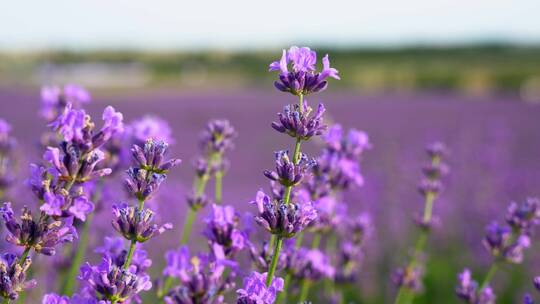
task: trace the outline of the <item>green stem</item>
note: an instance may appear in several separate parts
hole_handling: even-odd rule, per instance
[[[309,291],[311,284],[311,280],[307,279],[308,280],[303,280],[303,282],[301,288],[299,300],[299,301],[297,302],[302,303],[307,299],[309,292]]]
[[[217,204],[221,204],[222,200],[222,183],[224,172],[220,170],[216,172],[214,176],[215,180],[215,203]]]
[[[301,247],[302,245],[304,235],[304,231],[301,231],[296,237],[295,248],[297,249]]]
[[[276,299],[276,303],[286,303],[287,301],[288,292],[288,287],[292,278],[291,274],[289,273],[287,273],[285,277],[283,291],[278,294]]]
[[[74,248],[76,252],[63,285],[61,294],[69,296],[73,295],[75,284],[77,282],[76,278],[79,272],[80,265],[82,264],[86,252],[88,247],[89,233],[89,228],[93,218],[93,214],[90,214],[87,218],[84,224],[79,241],[78,247]]]
[[[19,261],[19,265],[22,265],[28,256],[30,252],[31,248],[32,247],[26,247],[21,256]]]
[[[320,233],[316,233],[313,238],[311,246],[312,249],[317,249],[319,246],[321,241],[322,235]]]
[[[267,275],[266,282],[267,288],[271,285],[277,265],[278,259],[279,259],[279,255],[282,245],[282,239],[279,235],[276,240],[274,253],[273,256]]]
[[[487,287],[493,278],[496,273],[498,269],[498,263],[496,262],[494,262],[489,269],[481,285],[480,286],[480,291],[481,291]]]
[[[185,221],[182,233],[182,237],[180,243],[182,245],[186,245],[189,240],[193,224],[194,221],[196,216],[196,212],[193,209],[189,208],[188,214]]]
[[[130,246],[129,249],[125,262],[123,266],[124,269],[128,269],[131,264],[131,262],[135,249],[137,241],[135,240],[131,240]]]

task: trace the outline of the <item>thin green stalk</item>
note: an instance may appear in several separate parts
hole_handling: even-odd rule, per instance
[[[196,211],[195,211],[191,208],[189,208],[188,214],[184,223],[180,245],[184,245],[188,243],[194,221],[196,216]]]
[[[304,280],[301,288],[299,300],[299,301],[297,302],[302,303],[307,299],[309,292],[310,287],[312,282],[310,281],[312,280]]]
[[[131,240],[131,241],[128,253],[125,261],[123,267],[124,269],[128,269],[131,264],[132,259],[135,249],[137,241],[135,240]]]
[[[222,184],[224,172],[222,170],[218,170],[214,175],[215,183],[215,203],[217,204],[221,204],[222,200]]]
[[[496,262],[494,262],[490,267],[481,285],[480,286],[480,291],[481,291],[487,287],[493,278],[496,273],[498,269],[498,263]]]
[[[271,285],[277,265],[277,264],[279,257],[279,253],[281,249],[282,245],[282,238],[278,236],[276,240],[275,249],[275,250],[267,275],[266,282],[267,288]]]
[[[32,247],[26,247],[22,254],[20,258],[19,265],[22,265],[28,256],[30,252],[31,248]]]
[[[278,294],[276,299],[276,303],[286,303],[287,301],[288,292],[287,292],[289,284],[292,279],[292,277],[290,273],[287,273],[285,277],[283,291]]]
[[[296,237],[295,248],[299,249],[302,245],[304,234],[304,233],[302,230]]]

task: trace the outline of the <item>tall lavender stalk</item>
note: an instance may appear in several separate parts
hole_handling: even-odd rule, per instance
[[[436,221],[433,215],[433,205],[441,189],[440,177],[447,173],[448,169],[445,163],[441,161],[446,152],[446,147],[441,143],[437,142],[428,146],[426,150],[431,160],[430,164],[424,167],[424,173],[425,177],[421,182],[419,189],[424,198],[424,210],[422,215],[415,217],[416,223],[420,230],[420,234],[418,238],[409,264],[404,268],[400,268],[395,271],[392,277],[393,281],[399,288],[395,303],[398,304],[406,304],[412,302],[416,293],[422,289],[423,268],[422,261],[426,245],[430,231]]]
[[[7,191],[14,181],[14,175],[15,175],[13,163],[14,161],[14,157],[15,139],[10,135],[11,130],[11,126],[4,120],[0,118],[0,200],[4,200]]]
[[[291,193],[294,187],[300,184],[306,172],[313,165],[301,151],[301,143],[308,140],[312,137],[323,133],[326,127],[322,122],[322,116],[325,110],[323,104],[319,105],[315,115],[311,116],[312,109],[306,103],[304,96],[324,90],[327,86],[327,77],[339,79],[338,71],[330,67],[328,55],[322,59],[323,69],[320,73],[315,71],[317,57],[315,52],[306,47],[299,48],[294,46],[287,51],[283,50],[281,59],[270,64],[269,71],[279,71],[279,80],[274,83],[277,89],[298,96],[298,104],[285,106],[283,113],[278,113],[279,121],[272,123],[272,127],[279,132],[286,134],[296,139],[291,161],[287,151],[276,152],[276,171],[265,171],[265,175],[271,180],[278,183],[284,188],[282,196],[278,201],[274,202],[266,195],[259,193],[255,202],[258,206],[259,214],[256,218],[257,222],[272,234],[270,245],[274,243],[273,253],[266,278],[266,286],[271,287],[284,238],[290,238],[301,232],[307,224],[316,218],[316,213],[310,202],[301,206],[297,203],[291,203]],[[292,70],[288,71],[291,64]]]
[[[456,288],[456,295],[465,302],[471,304],[494,304],[496,297],[495,293],[490,285],[499,267],[505,264],[518,264],[522,263],[524,256],[524,251],[530,247],[530,237],[534,227],[540,224],[540,200],[536,198],[529,198],[524,202],[520,204],[512,202],[509,207],[505,219],[507,225],[501,225],[494,221],[486,227],[486,234],[483,240],[484,247],[491,253],[493,259],[491,265],[480,285],[473,280],[471,272],[467,269],[458,275],[458,285]],[[535,286],[540,289],[540,280],[535,280]]]

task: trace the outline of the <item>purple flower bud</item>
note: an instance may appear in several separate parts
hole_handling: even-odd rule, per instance
[[[289,158],[287,150],[283,150],[275,153],[276,163],[276,171],[271,171],[265,170],[264,175],[272,181],[276,181],[286,187],[295,186],[301,183],[303,178],[307,173],[317,162],[313,159],[308,159],[305,154],[300,154],[300,160],[297,165]]]
[[[183,247],[176,253],[167,253],[167,260],[173,262],[168,264],[166,273],[174,276],[180,278],[180,285],[170,290],[164,300],[166,304],[203,303],[223,303],[223,294],[234,285],[233,278],[234,272],[225,273],[225,269],[232,265],[229,261],[224,259],[224,254],[221,246],[214,244],[212,253],[207,255],[200,254],[189,258],[189,254],[187,247]]]
[[[195,211],[197,211],[203,208],[207,205],[209,204],[210,200],[204,193],[198,196],[194,195],[196,194],[192,192],[187,195],[186,200],[189,206]]]
[[[279,122],[273,122],[271,126],[278,132],[287,134],[292,137],[304,140],[309,140],[312,136],[322,135],[327,128],[323,121],[323,114],[325,111],[324,105],[320,103],[315,114],[311,116],[313,109],[307,105],[307,101],[304,101],[302,110],[298,104],[284,106],[283,113],[278,113]]]
[[[429,194],[435,194],[439,193],[442,189],[442,185],[440,181],[437,180],[423,179],[418,187],[418,191],[424,196],[426,196]]]
[[[35,286],[36,282],[34,280],[26,281],[27,272],[32,262],[28,256],[21,264],[19,259],[15,254],[5,253],[0,258],[0,294],[3,298],[11,300],[16,300],[20,293]]]
[[[120,237],[105,237],[104,241],[103,246],[96,248],[95,252],[100,254],[105,257],[109,258],[113,264],[120,268],[124,265],[128,253],[125,247],[125,240]],[[142,250],[142,245],[138,243],[133,254],[130,266],[129,268],[130,272],[139,275],[145,274],[146,270],[152,265],[152,261],[148,257],[147,253],[143,248]]]
[[[216,243],[223,247],[226,256],[230,256],[243,249],[247,240],[246,234],[238,229],[239,223],[239,215],[237,214],[232,206],[221,206],[213,204],[212,207],[212,212],[206,220],[206,227],[204,234],[209,240],[212,243]]]
[[[338,259],[338,263],[335,269],[336,269],[335,280],[338,282],[354,282],[360,269],[360,265],[363,257],[361,246],[357,244],[347,241],[346,241],[341,244],[339,248]]]
[[[138,292],[150,290],[152,286],[149,276],[145,274],[141,275],[136,275],[129,270],[123,269],[114,264],[110,258],[103,257],[101,264],[94,266],[87,263],[81,267],[81,271],[79,279],[84,282],[92,293],[99,297],[115,303],[129,301],[130,299],[139,300]]]
[[[299,232],[303,230],[313,221],[317,218],[317,212],[310,202],[301,204],[293,203],[286,204],[282,202],[275,202],[263,192],[259,191],[256,196],[256,200],[251,202],[252,204],[256,204],[258,209],[259,214],[255,217],[255,221],[269,232],[284,238],[290,238],[294,236]]]
[[[315,68],[317,57],[316,52],[311,50],[307,47],[300,47],[292,46],[288,51],[284,50],[280,60],[273,62],[269,65],[269,71],[279,71],[279,80],[274,83],[275,87],[279,90],[285,92],[289,92],[295,95],[306,95],[324,90],[327,86],[326,78],[330,77],[336,79],[340,79],[338,72],[335,68],[331,68],[328,55],[324,56],[322,60],[323,68],[321,72],[316,72]],[[292,64],[292,69],[290,72],[287,65]]]
[[[102,117],[104,123],[100,131],[92,137],[93,148],[99,148],[109,140],[117,133],[122,133],[124,129],[123,120],[123,114],[117,111],[111,106],[107,106],[104,110]]]
[[[70,304],[71,302],[71,300],[66,296],[61,296],[57,294],[53,293],[45,294],[42,300],[42,304]]]
[[[326,278],[332,280],[334,279],[335,271],[334,267],[330,263],[329,258],[321,251],[317,249],[312,249],[300,248],[291,255],[290,263],[289,267],[295,278],[316,281]]]
[[[73,105],[69,102],[65,107],[61,115],[60,115],[52,122],[49,125],[53,130],[58,132],[62,136],[65,141],[84,141],[84,134],[83,129],[87,126],[87,122],[91,119],[86,114],[84,110],[79,110],[73,109]]]
[[[172,223],[167,223],[162,226],[153,223],[154,217],[154,213],[149,209],[145,209],[139,210],[139,207],[128,206],[127,204],[113,205],[113,217],[112,225],[122,236],[128,240],[135,240],[140,243],[142,243],[168,230],[172,229]]]
[[[523,304],[534,304],[534,302],[530,294],[525,294],[525,295],[523,299]]]
[[[392,274],[391,278],[394,284],[398,287],[403,287],[417,293],[423,289],[422,279],[424,270],[422,266],[414,266],[416,267],[397,268]]]
[[[33,219],[31,212],[26,207],[22,209],[22,214],[19,221],[16,220],[10,202],[3,205],[0,209],[0,214],[3,218],[7,229],[9,233],[6,237],[6,241],[18,246],[28,248],[32,248],[37,252],[46,255],[54,255],[56,245],[71,242],[77,237],[76,229],[72,226],[72,218],[68,218],[64,221],[54,221],[49,223],[45,217],[41,217],[37,220]]]
[[[166,176],[165,174],[153,173],[144,169],[132,167],[126,171],[128,177],[124,180],[125,182],[125,186],[129,193],[141,201],[145,201],[151,197],[159,188],[162,182],[165,180]]]
[[[539,223],[540,223],[540,201],[536,198],[528,198],[525,202],[519,205],[513,201],[510,205],[506,217],[506,221],[510,226],[523,232],[528,233],[531,228]]]
[[[167,173],[170,169],[180,164],[182,160],[178,159],[173,159],[165,161],[164,159],[168,151],[168,144],[163,141],[150,139],[145,142],[144,148],[134,145],[131,151],[134,159],[136,162],[138,167],[147,171],[156,173],[163,174]]]
[[[235,130],[228,120],[221,119],[209,121],[201,135],[201,146],[203,150],[210,154],[215,153],[223,154],[224,152],[233,148],[233,140],[237,135]]]
[[[237,304],[271,304],[275,301],[277,293],[283,291],[284,283],[283,279],[278,277],[274,277],[270,286],[266,288],[266,279],[267,273],[259,273],[254,271],[248,276],[244,280],[243,288],[237,290]]]
[[[445,144],[441,142],[434,142],[426,147],[426,151],[431,158],[440,158],[448,154],[448,150]]]
[[[535,287],[539,292],[540,290],[540,276],[538,276],[533,279],[533,283]]]

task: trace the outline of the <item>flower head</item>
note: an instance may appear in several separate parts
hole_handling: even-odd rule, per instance
[[[275,171],[271,171],[265,170],[264,175],[271,180],[279,182],[282,185],[286,187],[291,186],[295,186],[301,183],[303,178],[307,173],[316,163],[315,159],[310,159],[304,154],[300,154],[300,159],[296,165],[289,157],[287,150],[283,150],[275,153],[276,163],[276,167]]]
[[[111,259],[103,256],[102,261],[99,265],[95,266],[88,263],[84,264],[81,268],[79,279],[84,282],[92,293],[113,303],[124,302],[130,299],[138,299],[138,292],[150,290],[152,286],[149,276],[145,274],[139,275],[133,273],[127,269],[123,269],[114,264]]]
[[[519,205],[515,202],[512,202],[509,207],[506,217],[506,221],[510,226],[523,232],[524,233],[528,233],[531,228],[536,225],[540,223],[540,201],[536,198],[528,198],[525,202]]]
[[[507,226],[502,226],[495,222],[493,222],[486,227],[486,234],[483,241],[484,245],[493,256],[503,258],[507,261],[513,263],[521,263],[523,259],[523,253],[526,248],[530,247],[530,237],[524,234],[513,237],[512,229]]]
[[[424,270],[423,267],[418,265],[419,266],[411,267],[399,268],[395,270],[392,274],[391,278],[394,284],[398,287],[403,287],[414,292],[419,292],[423,289],[423,285],[422,280]]]
[[[259,273],[254,271],[248,276],[244,280],[243,288],[237,290],[237,304],[270,304],[274,303],[276,296],[284,287],[284,282],[282,278],[274,277],[270,286],[266,287],[266,281],[267,273]]]
[[[256,196],[255,200],[250,203],[257,205],[259,214],[255,217],[255,221],[269,232],[285,238],[290,238],[306,228],[309,224],[317,218],[317,212],[310,202],[302,203],[304,204],[292,203],[286,204],[282,202],[275,202],[263,192],[259,191]]]
[[[57,221],[49,222],[41,216],[39,219],[34,219],[29,209],[25,207],[22,211],[19,222],[15,218],[14,213],[11,207],[11,203],[7,202],[0,209],[0,213],[4,219],[8,234],[5,240],[15,245],[27,248],[32,248],[37,252],[46,255],[54,255],[56,251],[55,248],[58,244],[62,244],[68,242],[72,242],[77,236],[76,230],[72,225],[72,218],[68,218],[63,221]]]
[[[154,212],[149,209],[140,209],[137,207],[129,206],[127,204],[113,205],[113,218],[112,225],[126,240],[135,240],[140,243],[142,243],[168,230],[172,229],[172,223],[167,223],[161,226],[153,223],[154,217]]]
[[[103,245],[97,248],[96,248],[95,252],[100,254],[105,257],[110,259],[117,267],[121,268],[125,263],[128,252],[125,248],[125,239],[118,237],[105,237]],[[148,257],[147,252],[142,248],[141,244],[137,244],[135,248],[129,268],[130,272],[139,275],[144,274],[148,268],[152,265],[152,261]]]
[[[303,140],[309,140],[311,137],[321,135],[325,132],[327,127],[323,121],[323,116],[325,109],[323,104],[319,104],[316,112],[312,116],[313,109],[304,101],[301,106],[297,104],[289,105],[285,106],[283,112],[278,114],[278,121],[271,124],[272,128],[281,133],[285,133],[295,138]]]
[[[458,275],[458,284],[456,288],[456,293],[459,298],[470,304],[491,304],[495,303],[495,295],[489,285],[478,291],[478,283],[472,279],[471,273],[469,269],[464,269],[464,271]]]
[[[247,239],[246,234],[238,229],[239,227],[239,216],[232,206],[221,206],[213,204],[212,207],[212,211],[210,215],[206,220],[206,227],[204,234],[209,240],[212,243],[217,243],[223,247],[227,256],[234,254],[245,247]]]
[[[223,154],[224,152],[233,148],[233,140],[237,135],[235,130],[228,120],[222,119],[217,119],[215,120],[209,121],[201,135],[201,148],[208,153],[216,153]]]
[[[328,55],[322,58],[323,68],[321,72],[317,72],[315,67],[317,59],[317,53],[306,47],[300,47],[293,46],[288,51],[284,50],[281,59],[270,64],[269,71],[279,71],[279,80],[274,83],[275,87],[279,90],[285,92],[289,92],[295,95],[306,95],[324,90],[327,86],[327,78],[340,79],[337,70],[330,67]],[[291,69],[289,71],[289,64]]]
[[[0,296],[5,299],[16,300],[21,292],[36,285],[35,280],[26,281],[27,272],[31,264],[31,259],[28,257],[21,263],[19,258],[15,255],[10,253],[4,253],[0,258]]]
[[[82,104],[89,102],[91,98],[89,93],[83,88],[77,85],[69,84],[62,88],[57,86],[43,86],[41,89],[41,100],[42,106],[40,113],[43,117],[49,121],[53,120],[64,108],[69,103],[78,107]]]
[[[174,143],[172,136],[172,131],[168,123],[163,119],[156,116],[146,115],[130,123],[127,129],[128,134],[132,137],[136,145],[143,145],[149,139],[170,143]]]
[[[168,144],[161,140],[148,139],[145,144],[143,149],[139,145],[134,145],[131,151],[134,159],[138,167],[147,171],[154,173],[165,174],[172,168],[180,164],[182,160],[178,159],[173,159],[165,161],[164,159],[168,151]]]

